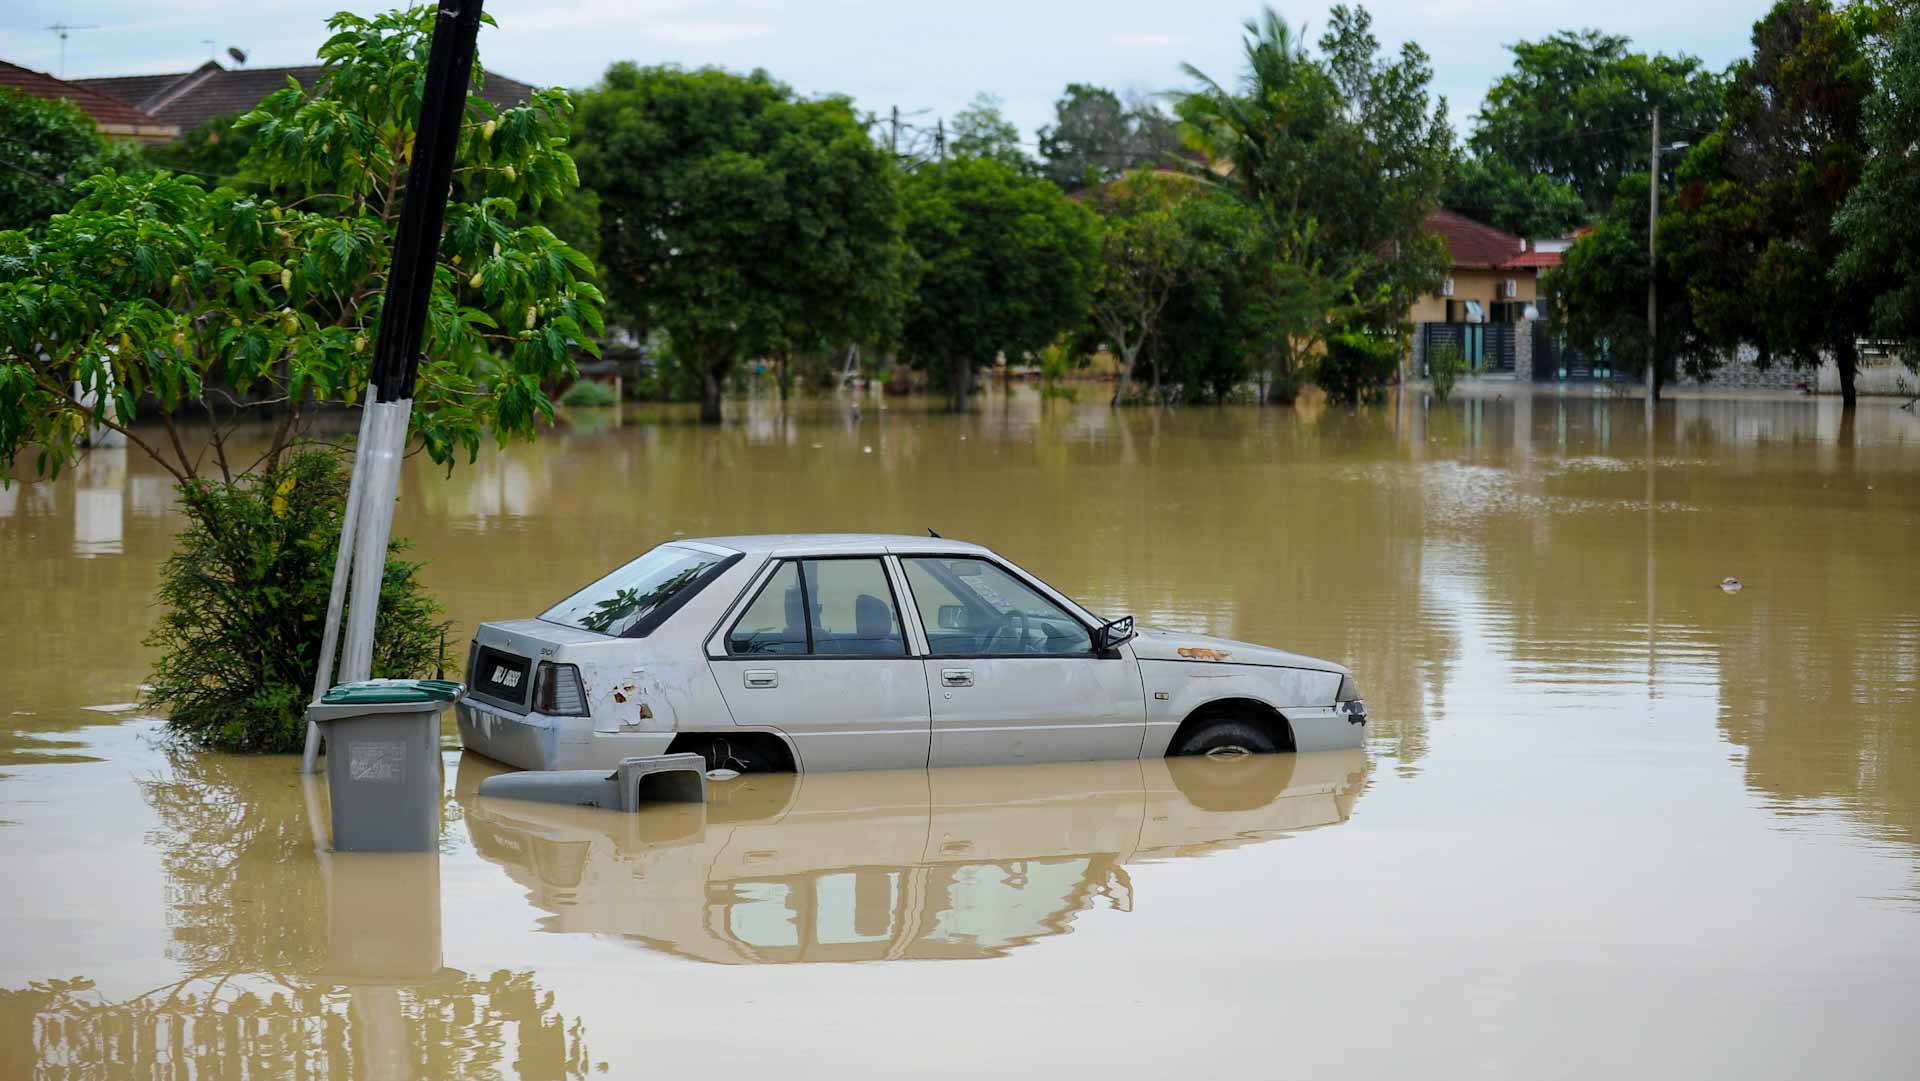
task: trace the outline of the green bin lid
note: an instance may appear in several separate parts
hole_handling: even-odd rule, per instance
[[[461,684],[454,681],[434,679],[377,679],[336,685],[323,696],[321,703],[327,705],[392,704],[455,700],[461,689]]]

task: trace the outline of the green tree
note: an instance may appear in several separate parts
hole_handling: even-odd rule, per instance
[[[1857,338],[1872,329],[1873,292],[1846,284],[1835,273],[1847,242],[1833,224],[1866,167],[1865,104],[1874,87],[1858,24],[1824,0],[1781,0],[1753,28],[1754,55],[1736,66],[1720,128],[1694,148],[1679,171],[1674,208],[1660,223],[1661,247],[1672,246],[1674,270],[1705,346],[1728,352],[1745,344],[1757,347],[1762,364],[1782,359],[1799,367],[1817,367],[1828,354],[1836,361],[1844,403],[1851,408],[1856,398]]]
[[[1246,26],[1246,72],[1231,90],[1190,66],[1186,70],[1201,86],[1177,101],[1190,141],[1212,164],[1196,174],[1214,178],[1264,213],[1277,247],[1273,293],[1290,314],[1279,322],[1308,337],[1278,343],[1270,391],[1285,399],[1298,385],[1303,359],[1316,349],[1314,339],[1329,327],[1357,323],[1395,334],[1414,298],[1437,287],[1447,265],[1444,243],[1421,228],[1451,170],[1452,142],[1444,100],[1430,97],[1431,68],[1425,53],[1409,42],[1394,59],[1383,58],[1366,9],[1341,5],[1332,9],[1329,28],[1314,56],[1289,25],[1272,11]],[[1330,319],[1331,305],[1351,302],[1340,317]]]
[[[108,142],[100,136],[91,118],[71,101],[42,99],[0,86],[0,230],[29,228],[68,208],[78,199],[77,184],[102,168],[138,169],[138,153],[131,145]]]
[[[1646,374],[1649,354],[1646,314],[1649,269],[1647,236],[1648,174],[1644,172],[1625,177],[1605,214],[1565,253],[1562,266],[1549,272],[1543,281],[1551,321],[1568,345],[1591,356],[1607,358],[1616,369]],[[1704,378],[1719,364],[1719,355],[1703,341],[1692,315],[1688,292],[1675,266],[1677,253],[1670,247],[1661,250],[1657,355],[1663,359],[1658,382],[1668,381],[1682,361],[1690,373]],[[1663,245],[1671,241],[1670,223],[1662,222]]]
[[[990,362],[999,353],[1014,358],[1044,347],[1085,320],[1099,269],[1098,222],[1090,211],[1074,203],[1044,179],[1025,176],[1011,166],[988,158],[964,158],[919,169],[906,180],[907,236],[919,267],[918,289],[906,312],[901,338],[905,353],[919,366],[932,368],[944,384],[951,409],[967,410],[976,360]]]
[[[1171,182],[1144,170],[1101,189],[1092,203],[1103,217],[1100,239],[1101,270],[1090,308],[1090,317],[1119,362],[1119,376],[1109,405],[1119,405],[1128,399],[1133,371],[1141,361],[1143,348],[1155,337],[1163,311],[1190,268],[1191,244],[1174,209],[1180,194]],[[1156,400],[1160,390],[1159,367],[1149,355],[1150,376]]]
[[[1523,237],[1561,236],[1588,220],[1588,210],[1579,193],[1566,183],[1544,174],[1526,174],[1499,158],[1468,157],[1459,163],[1439,197],[1441,204],[1464,215]]]
[[[1910,367],[1920,361],[1920,205],[1920,161],[1913,149],[1920,146],[1920,6],[1908,0],[1893,7],[1893,24],[1878,65],[1879,85],[1866,104],[1865,127],[1869,152],[1860,181],[1843,203],[1834,224],[1845,246],[1835,270],[1841,287],[1871,296],[1873,334],[1902,343]]]
[[[0,232],[0,457],[38,446],[37,468],[50,472],[70,458],[93,425],[113,427],[183,482],[216,467],[223,482],[255,469],[272,473],[316,409],[358,401],[378,323],[435,11],[427,7],[366,18],[342,12],[328,21],[335,34],[318,51],[326,69],[311,93],[289,85],[238,122],[254,141],[243,168],[271,179],[267,195],[207,187],[191,176],[104,173],[81,183],[79,204],[33,233]],[[475,455],[483,435],[526,436],[552,411],[541,384],[572,373],[574,350],[595,350],[600,302],[590,262],[541,227],[513,224],[517,210],[571,187],[575,173],[565,148],[571,106],[565,91],[549,89],[525,107],[500,112],[470,92],[457,166],[486,196],[455,201],[447,211],[413,410],[413,435],[433,460],[450,464],[458,448]],[[228,459],[225,438],[233,426],[258,414],[272,419],[270,450],[256,463]],[[174,414],[189,407],[212,418],[204,446],[178,429]],[[282,185],[298,185],[302,201],[282,204],[273,194]],[[132,425],[150,416],[161,430]]]
[[[1025,175],[1034,175],[1040,167],[1021,145],[1018,127],[1001,112],[1002,100],[996,96],[983,92],[975,95],[969,105],[954,117],[948,142],[948,152],[955,157],[970,157],[991,159],[1002,163]]]
[[[211,186],[223,184],[248,190],[258,185],[259,178],[246,178],[241,175],[252,144],[250,129],[239,124],[240,114],[215,117],[188,131],[172,143],[150,148],[146,151],[147,159],[157,167],[175,172],[196,175]]]
[[[844,98],[804,100],[763,72],[738,75],[710,68],[693,71],[618,63],[581,100],[580,125],[595,136],[578,150],[582,177],[599,198],[602,261],[617,309],[638,324],[639,337],[663,329],[672,340],[675,357],[699,372],[703,421],[719,422],[724,384],[738,361],[880,336],[898,319],[904,272],[899,189],[886,152],[872,142]]]
[[[1661,109],[1663,129],[1681,139],[1701,135],[1719,123],[1724,80],[1693,57],[1630,52],[1628,38],[1590,30],[1556,32],[1541,40],[1513,43],[1514,68],[1495,81],[1484,100],[1468,143],[1479,160],[1504,162],[1521,176],[1549,178],[1574,189],[1592,214],[1605,210],[1624,176],[1646,169],[1651,108]]]
[[[1040,129],[1038,146],[1046,176],[1065,191],[1074,192],[1113,180],[1129,169],[1164,163],[1180,147],[1175,120],[1148,102],[1129,107],[1109,89],[1073,82],[1055,104],[1056,123]]]
[[[1261,212],[1226,193],[1213,190],[1179,200],[1170,212],[1182,242],[1184,259],[1170,296],[1144,352],[1155,401],[1169,398],[1162,384],[1176,388],[1182,401],[1221,402],[1243,383],[1257,364],[1266,374],[1277,349],[1288,344],[1288,331],[1304,331],[1306,319],[1323,317],[1334,303],[1330,298],[1308,317],[1290,307],[1299,298],[1287,288],[1285,259]]]
[[[326,68],[311,93],[291,84],[235,123],[251,144],[239,170],[254,179],[245,192],[166,172],[132,176],[109,170],[79,183],[80,202],[32,232],[0,232],[0,457],[36,447],[36,471],[56,472],[100,426],[116,430],[177,477],[191,523],[163,572],[152,699],[192,739],[228,749],[288,751],[297,747],[338,531],[345,486],[337,453],[309,445],[303,424],[317,411],[359,401],[379,319],[435,16],[429,7],[366,18],[339,13],[319,54]],[[574,350],[593,350],[601,315],[590,262],[539,226],[513,224],[521,204],[536,205],[575,182],[565,147],[571,105],[564,91],[540,91],[529,106],[500,113],[471,92],[458,152],[462,194],[447,210],[412,414],[418,448],[450,467],[459,449],[476,455],[481,438],[530,435],[551,409],[541,385],[572,373]],[[375,646],[375,675],[421,675],[440,655],[440,623],[410,564],[388,558]],[[271,424],[268,450],[252,461],[228,458],[229,434],[255,416]],[[176,413],[205,412],[206,426],[183,432]]]

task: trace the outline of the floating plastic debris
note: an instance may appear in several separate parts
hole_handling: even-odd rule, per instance
[[[723,767],[709,770],[706,775],[709,780],[722,781],[734,779],[741,775],[738,771]]]
[[[138,703],[130,702],[98,705],[81,707],[87,711],[110,714],[117,714],[132,711],[138,708]]]
[[[1741,582],[1738,578],[1729,576],[1722,580],[1720,587],[1724,592],[1731,593],[1739,592],[1743,587]]]

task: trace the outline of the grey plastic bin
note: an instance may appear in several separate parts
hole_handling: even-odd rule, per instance
[[[326,766],[335,852],[411,852],[432,850],[438,843],[441,791],[440,716],[460,693],[460,685],[448,680],[368,680],[336,686],[306,711],[307,719],[319,725],[326,742]]]

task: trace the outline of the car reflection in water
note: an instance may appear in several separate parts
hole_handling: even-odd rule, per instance
[[[1367,776],[1364,751],[846,774],[759,774],[711,784],[706,808],[662,806],[631,814],[477,797],[478,781],[498,768],[476,755],[462,758],[457,785],[474,848],[526,887],[548,931],[620,935],[676,955],[728,964],[989,958],[1069,929],[1075,914],[1097,903],[1128,912],[1135,902],[1126,864],[1197,856],[1346,820]]]

